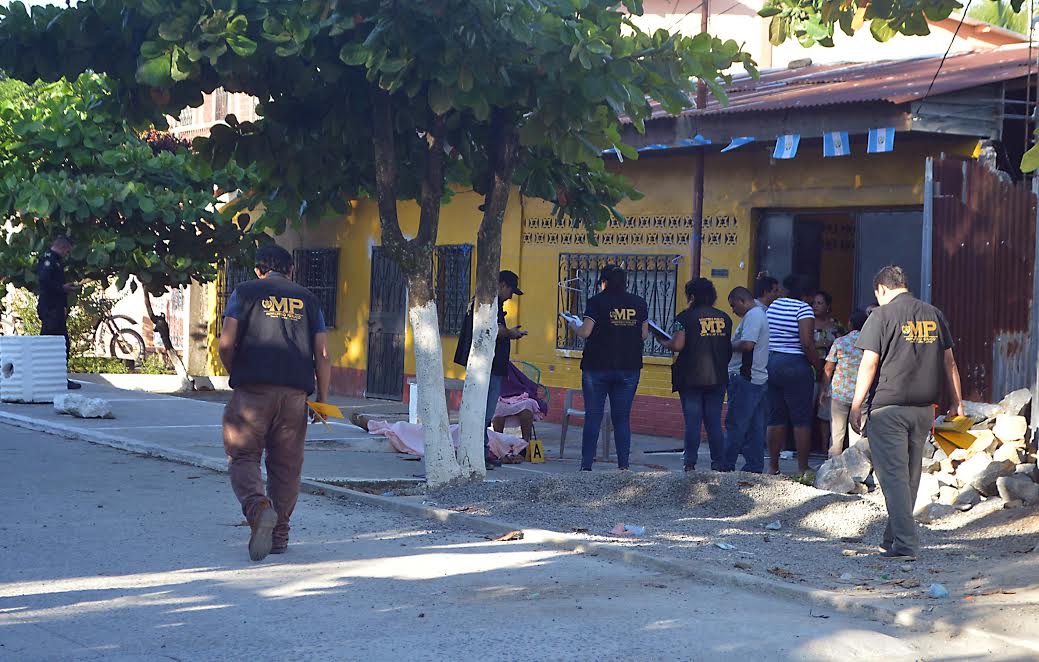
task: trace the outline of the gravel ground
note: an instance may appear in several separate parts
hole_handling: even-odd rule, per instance
[[[731,568],[736,564],[747,572],[839,591],[887,595],[901,599],[926,599],[926,590],[932,582],[944,583],[952,593],[985,595],[1035,584],[1039,519],[1036,509],[1003,510],[1000,499],[990,499],[971,510],[921,529],[922,550],[919,562],[906,564],[882,560],[876,556],[886,517],[882,496],[878,491],[861,497],[829,493],[780,477],[738,473],[594,472],[472,485],[428,495],[436,505],[517,523],[522,526],[574,533],[595,541],[632,546],[648,552]],[[619,522],[645,527],[645,535],[637,538],[614,536],[608,532]],[[767,530],[766,525],[778,521],[780,530]],[[718,543],[733,545],[733,550],[720,549]],[[1027,557],[1031,564],[1014,563]]]

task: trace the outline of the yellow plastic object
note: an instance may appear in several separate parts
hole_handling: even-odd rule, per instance
[[[969,433],[935,429],[935,440],[944,441],[949,444],[954,448],[968,449],[978,439]],[[942,447],[949,455],[951,451],[946,449],[944,445]]]
[[[956,416],[954,417],[947,417],[940,423],[936,422],[933,428],[937,431],[952,431],[960,433],[964,433],[972,427],[973,423],[973,419],[965,416]]]
[[[315,412],[327,418],[345,419],[344,415],[339,407],[335,405],[310,401],[307,401],[307,405]]]
[[[539,440],[532,440],[528,443],[527,450],[527,458],[530,463],[544,463],[545,461],[543,443]]]

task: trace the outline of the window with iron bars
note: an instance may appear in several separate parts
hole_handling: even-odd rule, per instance
[[[222,324],[227,302],[235,288],[242,283],[255,278],[252,268],[246,267],[233,260],[226,260],[223,265],[217,281],[217,303],[216,326],[216,336],[220,335],[222,331]]]
[[[439,317],[440,331],[442,335],[460,335],[465,318],[470,298],[473,245],[469,244],[439,245],[434,248],[434,282],[435,296]]]
[[[222,87],[214,90],[213,95],[214,117],[214,122],[223,122],[228,114],[228,94]]]
[[[319,300],[324,318],[327,327],[332,328],[336,326],[336,308],[338,284],[339,248],[327,248],[325,249],[296,249],[293,254],[295,275],[294,280],[300,285],[307,288]]]
[[[627,290],[644,298],[648,305],[649,318],[668,331],[673,327],[676,313],[678,275],[676,255],[625,255],[564,253],[559,256],[558,312],[567,312],[577,315],[583,315],[588,299],[599,292],[599,274],[606,265],[611,264],[621,266],[627,272]],[[562,318],[557,317],[556,349],[583,350],[584,342]],[[643,356],[671,357],[671,352],[664,348],[651,333],[644,343]]]

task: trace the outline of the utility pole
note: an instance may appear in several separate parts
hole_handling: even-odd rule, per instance
[[[700,146],[695,148],[694,157],[694,181],[692,223],[690,242],[690,254],[691,278],[701,277],[701,262],[704,194],[705,148]],[[707,106],[707,86],[705,80],[697,79],[696,108],[702,111]],[[706,33],[708,29],[709,0],[702,0],[701,7],[701,32]]]

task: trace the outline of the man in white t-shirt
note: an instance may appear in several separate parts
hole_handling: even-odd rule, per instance
[[[764,472],[764,450],[765,446],[769,342],[768,324],[764,308],[747,288],[737,287],[731,291],[728,298],[729,304],[735,314],[743,318],[732,336],[733,354],[728,367],[728,405],[726,421],[725,455],[722,471],[734,471],[739,454],[745,456],[742,471],[760,473]]]

